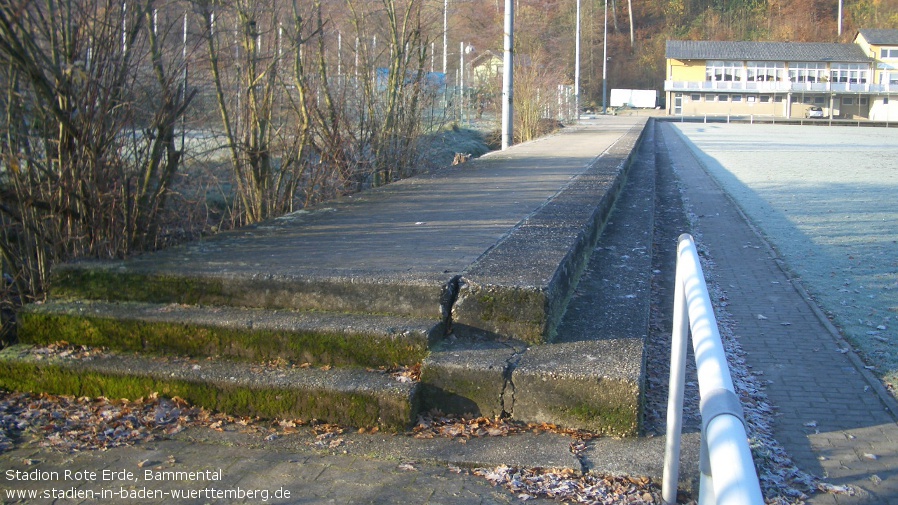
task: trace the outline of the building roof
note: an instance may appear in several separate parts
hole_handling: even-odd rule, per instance
[[[858,32],[868,43],[876,45],[898,45],[898,30],[890,29],[863,29]]]
[[[475,57],[471,62],[471,67],[477,67],[486,64],[490,64],[492,60],[498,59],[500,63],[504,62],[504,54],[488,49]]]
[[[735,60],[768,61],[837,62],[868,62],[872,60],[856,44],[823,43],[761,42],[733,41],[682,41],[672,40],[667,42],[666,57],[670,59],[689,60]]]

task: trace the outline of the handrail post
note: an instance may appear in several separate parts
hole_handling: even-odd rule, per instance
[[[679,458],[681,445],[682,421],[688,336],[688,315],[685,300],[684,284],[679,269],[680,262],[678,260],[675,285],[671,350],[671,358],[667,415],[667,431],[665,453],[665,460],[662,487],[662,498],[666,504],[676,504],[677,488],[679,477]]]

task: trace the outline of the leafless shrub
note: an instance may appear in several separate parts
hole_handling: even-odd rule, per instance
[[[175,127],[192,97],[178,86],[184,59],[167,48],[168,33],[155,22],[156,0],[144,0],[121,3],[99,0],[47,0],[40,2],[17,0],[0,4],[0,106],[3,112],[0,124],[0,258],[16,292],[26,298],[42,292],[50,265],[75,257],[116,257],[154,246],[159,229],[159,212],[166,204],[170,184],[181,163],[181,153],[175,145]]]

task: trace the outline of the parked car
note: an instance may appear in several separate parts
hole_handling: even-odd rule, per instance
[[[806,118],[824,118],[824,113],[822,108],[818,106],[811,106],[806,110],[805,115]]]

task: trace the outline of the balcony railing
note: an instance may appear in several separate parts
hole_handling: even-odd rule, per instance
[[[876,94],[889,93],[898,93],[898,84],[849,83],[845,82],[817,82],[763,81],[673,81],[667,80],[665,84],[665,91],[703,92],[716,91],[738,91],[775,93],[826,92]]]

